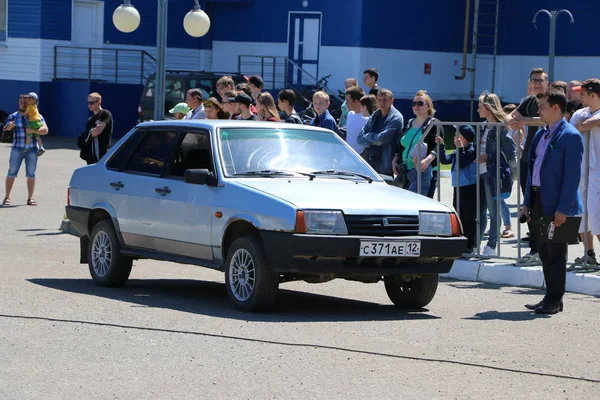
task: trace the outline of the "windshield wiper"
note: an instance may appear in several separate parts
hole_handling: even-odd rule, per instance
[[[368,183],[372,183],[373,179],[370,177],[366,175],[357,173],[351,171],[335,169],[329,169],[331,170],[313,171],[312,174],[317,175],[325,175],[348,176],[353,176],[362,178],[368,181]]]
[[[315,174],[296,171],[282,170],[262,170],[260,171],[250,171],[239,173],[234,174],[234,176],[262,176],[266,177],[281,176],[288,176],[292,175],[297,174],[309,177],[311,181],[315,178]]]

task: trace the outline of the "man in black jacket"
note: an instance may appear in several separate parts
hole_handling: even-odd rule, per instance
[[[111,142],[113,130],[113,121],[112,114],[107,110],[102,108],[102,96],[98,93],[94,92],[89,95],[87,99],[88,107],[93,114],[88,120],[85,127],[84,135],[86,139],[85,142],[87,146],[87,156],[82,156],[86,161],[88,165],[96,163],[107,153],[111,146]]]

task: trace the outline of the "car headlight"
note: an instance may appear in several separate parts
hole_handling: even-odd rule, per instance
[[[419,220],[419,234],[427,236],[452,236],[453,232],[450,213],[441,213],[421,212]]]
[[[297,229],[300,233],[319,234],[348,234],[347,228],[341,211],[299,211],[297,215]],[[301,226],[303,222],[305,226]]]

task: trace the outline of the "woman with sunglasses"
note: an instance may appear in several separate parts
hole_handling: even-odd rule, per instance
[[[500,135],[500,143],[501,159],[505,158],[511,168],[516,168],[516,145],[505,126],[500,127],[485,127],[481,134],[480,147],[479,169],[481,194],[480,199],[480,224],[481,240],[483,240],[484,233],[487,226],[487,215],[489,211],[490,221],[490,228],[488,242],[481,255],[488,256],[497,256],[496,248],[500,231],[498,221],[498,208],[503,208],[500,196],[493,200],[488,174],[497,172],[488,169],[492,164],[496,164],[497,156],[497,135]],[[501,103],[497,95],[486,91],[479,96],[478,115],[490,123],[498,123],[507,124],[507,115],[503,110]],[[500,207],[496,205],[500,200]]]
[[[274,99],[270,93],[266,92],[261,92],[256,98],[256,106],[258,113],[258,120],[262,121],[280,122],[279,114],[275,105]]]
[[[216,98],[212,97],[204,101],[203,104],[205,109],[206,119],[212,120],[223,119],[228,119],[228,114],[224,111],[222,106]]]
[[[394,172],[397,176],[400,171],[398,164],[403,163],[408,171],[406,189],[425,196],[433,197],[437,180],[433,180],[433,168],[437,167],[436,146],[435,137],[439,135],[443,137],[443,129],[434,124],[423,139],[423,136],[430,124],[439,120],[433,117],[435,113],[432,100],[425,90],[421,90],[416,93],[412,103],[412,107],[415,117],[409,121],[399,141],[398,150],[392,162]],[[421,186],[419,191],[418,184],[418,171],[421,175]],[[433,184],[433,189],[429,189]]]

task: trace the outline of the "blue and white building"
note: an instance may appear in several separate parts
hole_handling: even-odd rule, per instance
[[[512,0],[431,0],[426,2],[389,0],[201,0],[201,6],[211,18],[211,30],[201,39],[189,37],[183,29],[183,17],[193,8],[194,0],[169,0],[167,69],[262,73],[272,89],[281,89],[287,82],[300,83],[331,74],[329,86],[334,93],[342,89],[345,77],[361,79],[363,70],[372,66],[380,69],[380,86],[390,88],[398,99],[410,99],[418,89],[426,89],[437,103],[441,118],[466,118],[469,114],[469,100],[485,89],[496,91],[505,102],[517,102],[525,93],[527,76],[532,67],[548,67],[549,18],[540,15],[536,28],[532,23],[533,16],[541,6],[536,2]],[[103,94],[104,104],[115,116],[115,137],[124,134],[136,121],[138,104],[146,78],[153,73],[156,40],[157,2],[153,0],[131,0],[141,15],[141,25],[134,33],[120,33],[112,24],[112,14],[121,0],[0,0],[0,110],[14,111],[19,93],[35,91],[40,95],[40,107],[54,135],[78,135],[88,115],[85,98],[91,90]],[[573,25],[565,14],[557,20],[555,80],[583,79],[599,75],[600,50],[594,45],[598,36],[595,30],[596,8],[592,1],[545,0],[542,7],[551,10],[569,9],[575,18]],[[463,74],[465,39],[467,52],[464,79],[459,79]],[[477,56],[473,56],[473,37],[477,39]],[[403,112],[409,116],[410,108],[399,102]],[[465,37],[465,17],[467,13],[469,26]],[[493,16],[486,23],[484,15]]]

